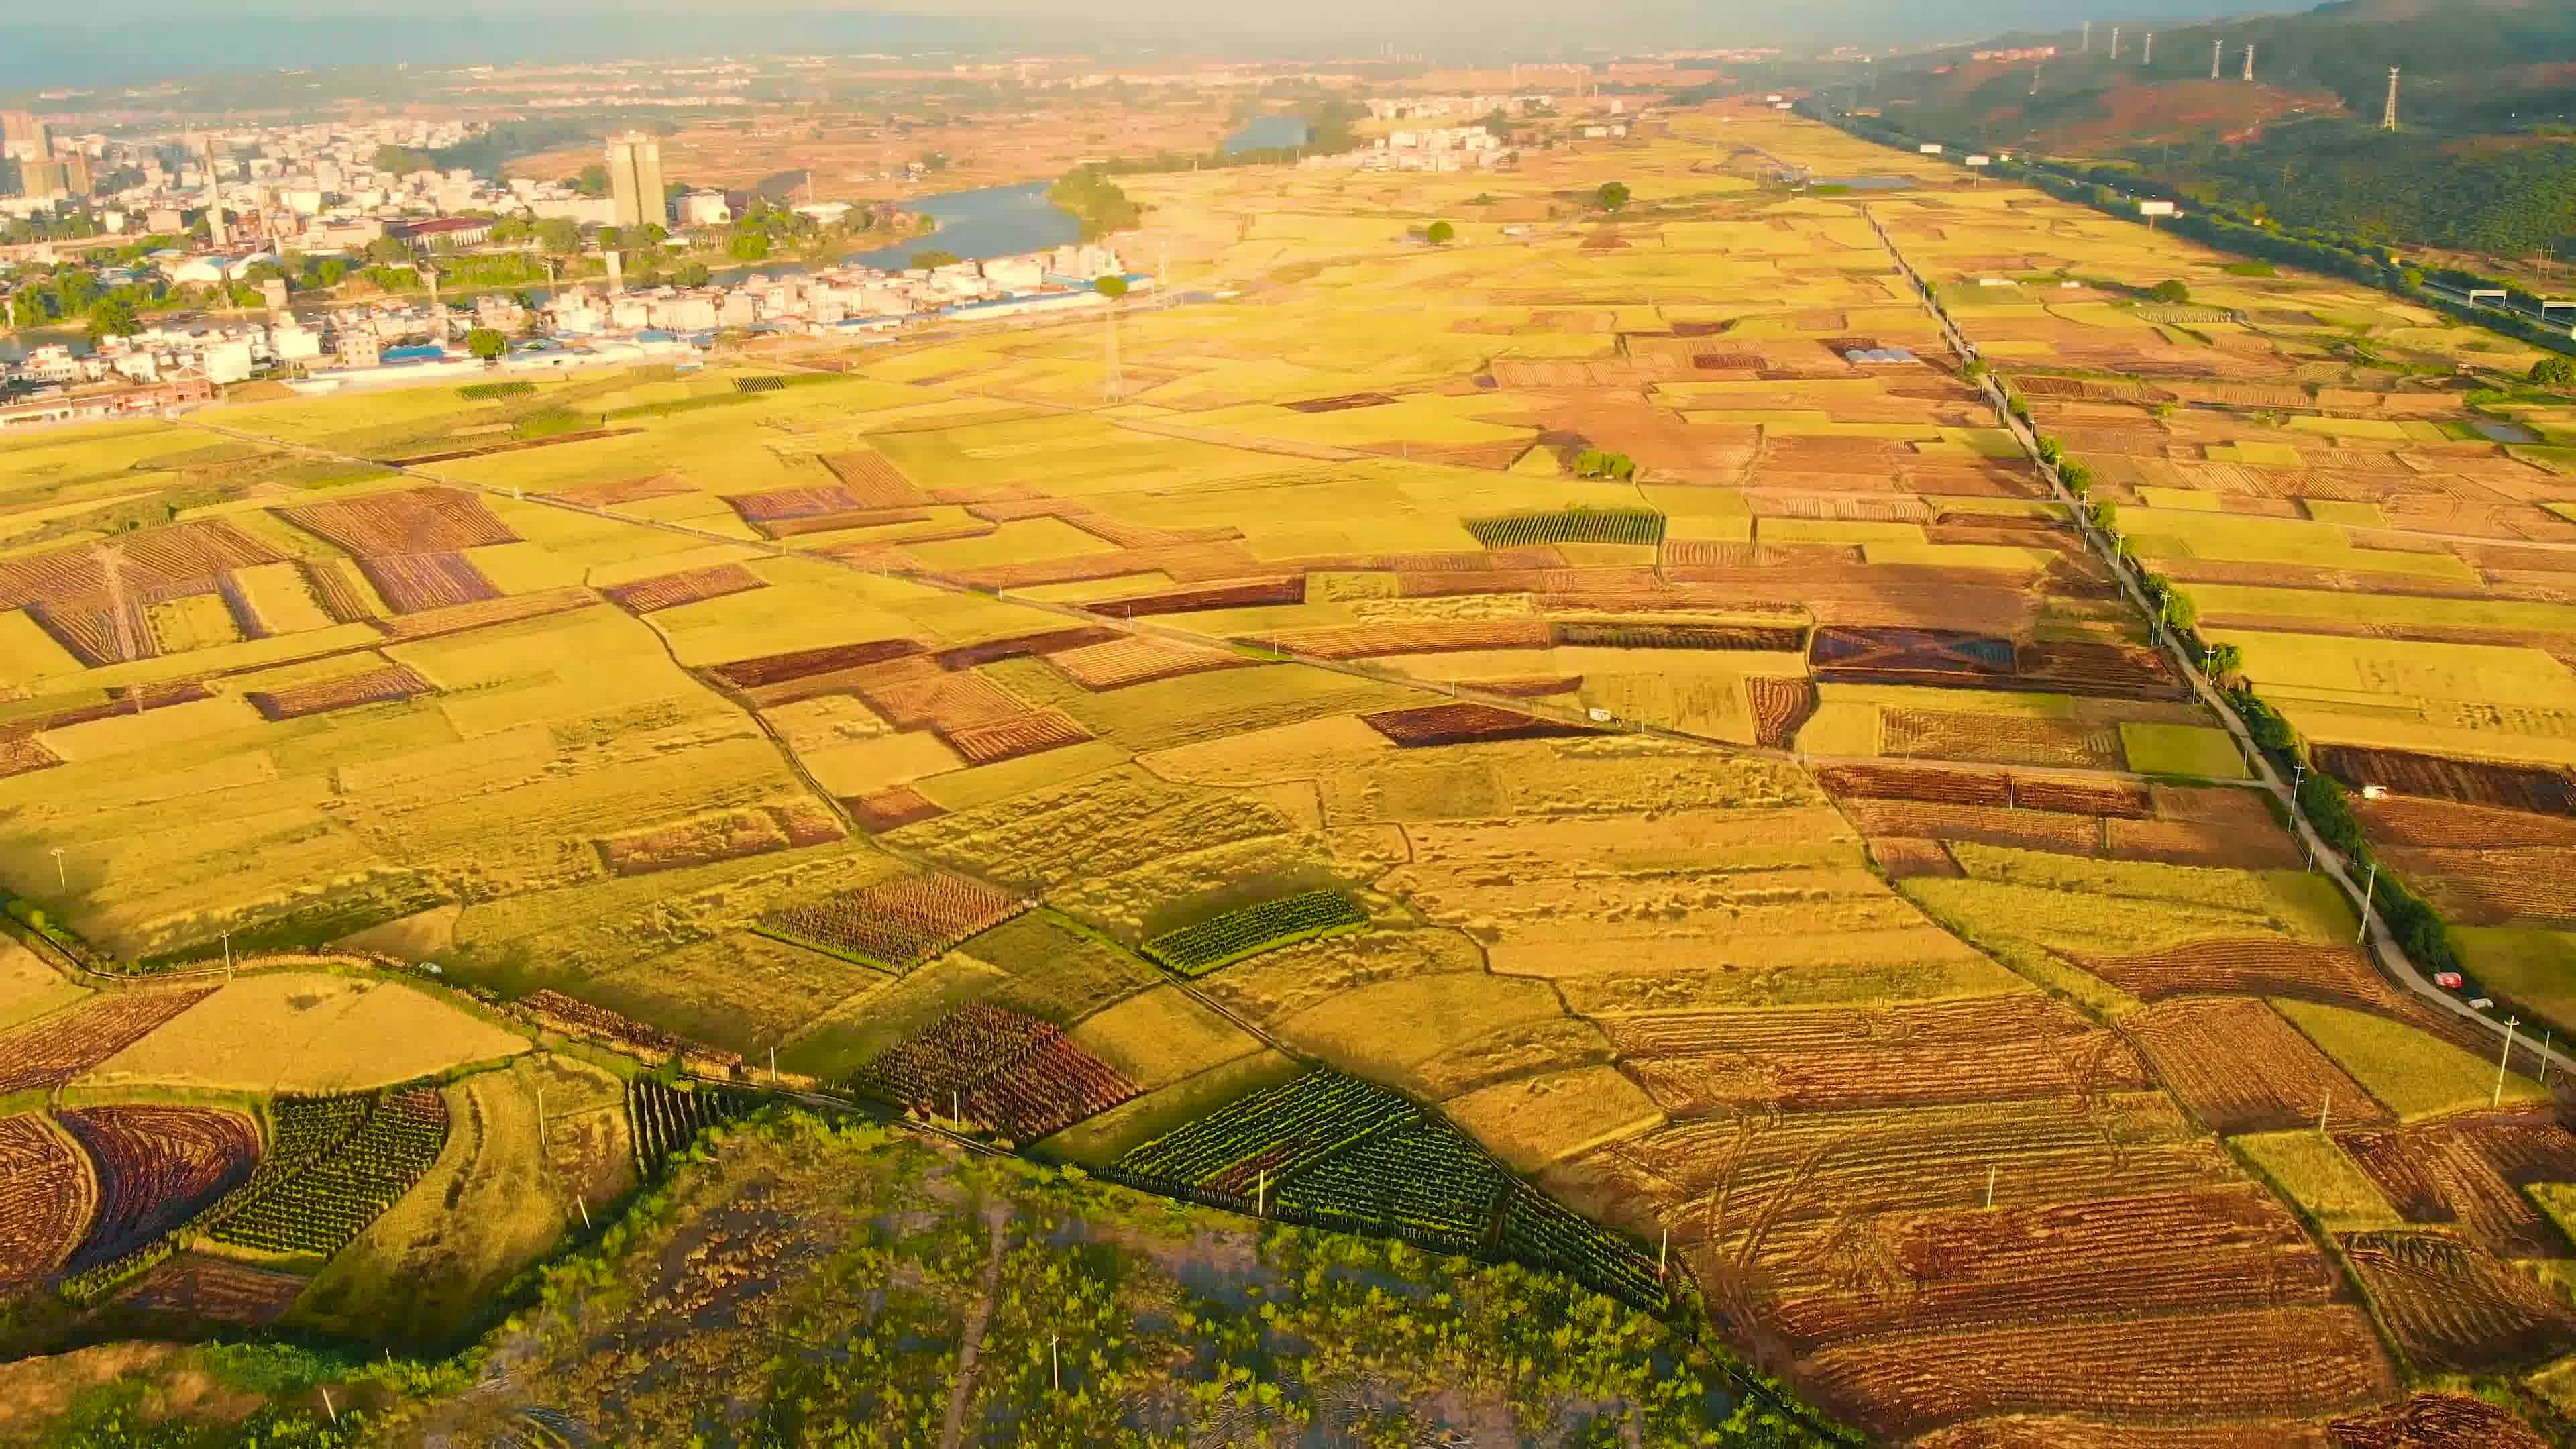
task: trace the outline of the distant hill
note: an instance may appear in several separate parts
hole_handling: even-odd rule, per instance
[[[2152,61],[2145,56],[2146,25],[2123,25],[2121,58],[2110,58],[2110,26],[2096,22],[2089,55],[2076,32],[2010,35],[1894,65],[1836,99],[1877,109],[1905,131],[2068,156],[2128,161],[2176,189],[2265,211],[2291,224],[2332,222],[2391,240],[2516,256],[2576,250],[2576,5],[2561,0],[2338,0],[2301,13],[2156,27]],[[2400,131],[2379,131],[2389,66],[2401,67]],[[2051,47],[2054,57],[1978,60],[1977,53]],[[2255,49],[2254,83],[2242,80],[2247,45]]]

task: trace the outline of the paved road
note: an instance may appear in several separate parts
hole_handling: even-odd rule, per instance
[[[2068,505],[2089,541],[2108,563],[2202,703],[2220,718],[2256,772],[2257,782],[2281,803],[2300,841],[2320,867],[2363,909],[2366,932],[2378,966],[2397,984],[2503,1040],[2509,1027],[2432,982],[2403,951],[2378,912],[2367,906],[2364,883],[2354,879],[2349,862],[2323,840],[2299,806],[2289,783],[2280,777],[2230,702],[2208,679],[2175,636],[2153,624],[2159,613],[2118,557],[2114,545],[2067,490],[2057,468],[2039,457],[2036,435],[2009,410],[2000,387],[1991,375],[1978,380],[1994,409],[2047,480],[2059,501]],[[1973,344],[1920,291],[1920,278],[1867,206],[1860,210],[1927,312],[1938,324],[1953,352],[1965,361],[1977,357]],[[2511,1050],[2525,1054],[2530,1072],[2538,1073],[2545,1048],[2515,1032]],[[2576,1056],[2548,1048],[2546,1060],[2562,1071],[2576,1071]]]

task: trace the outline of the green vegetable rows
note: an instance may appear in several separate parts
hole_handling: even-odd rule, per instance
[[[1393,1238],[1433,1252],[1556,1270],[1632,1304],[1659,1310],[1669,1300],[1653,1266],[1634,1244],[1561,1206],[1517,1177],[1444,1119],[1386,1088],[1319,1069],[1281,1087],[1254,1094],[1130,1151],[1103,1175],[1165,1194],[1312,1226]]]
[[[1467,530],[1486,548],[1526,547],[1558,543],[1661,544],[1667,522],[1664,514],[1650,509],[1576,507],[1568,509],[1465,519]]]
[[[449,1125],[445,1099],[434,1087],[387,1093],[354,1132],[301,1170],[288,1170],[270,1189],[251,1198],[210,1230],[215,1240],[267,1251],[328,1256],[353,1239],[367,1224],[401,1198],[434,1163],[446,1141]]]
[[[1228,964],[1296,942],[1360,930],[1370,924],[1367,912],[1359,903],[1334,890],[1315,890],[1239,910],[1150,939],[1139,948],[1145,957],[1184,977],[1198,977]]]

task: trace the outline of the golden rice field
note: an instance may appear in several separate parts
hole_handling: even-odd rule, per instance
[[[736,1057],[836,1085],[1003,1022],[1089,1074],[1078,1114],[1010,1141],[1091,1166],[1317,1064],[1403,1091],[1572,1206],[1671,1254],[1748,1355],[1884,1441],[1997,1442],[2038,1421],[2066,1443],[2227,1442],[2396,1400],[2409,1384],[2324,1233],[2462,1220],[2504,1258],[2576,1257],[2519,1194],[2576,1177],[2576,1143],[2518,1078],[2494,1102],[2472,1040],[2406,1001],[2351,948],[2352,908],[2306,864],[1911,296],[1852,199],[1769,186],[1760,149],[1832,174],[1914,175],[1868,204],[1927,277],[2049,276],[1954,297],[1953,315],[2096,477],[2124,529],[2311,740],[2428,756],[2366,823],[2410,882],[2458,907],[2472,954],[2519,1001],[2563,1000],[2576,910],[2553,916],[2561,835],[2538,772],[2576,764],[2576,630],[2550,565],[2568,542],[2556,447],[2467,441],[2469,402],[2326,349],[2355,335],[2406,358],[2472,344],[2395,303],[2312,277],[2237,278],[2191,246],[1760,109],[1718,105],[1474,179],[1242,169],[1131,180],[1180,277],[1227,300],[1126,313],[1113,377],[1094,322],[948,335],[835,356],[820,340],[767,341],[692,378],[601,368],[495,404],[436,389],[258,404],[0,444],[0,883],[118,958],[363,945],[505,1001],[543,990],[609,1019],[583,1050]],[[262,974],[82,1068],[78,1091],[337,1091],[485,1065],[444,1100],[486,1125],[480,1178],[451,1154],[431,1180],[493,1202],[536,1175],[577,1087],[509,1030],[397,984]],[[391,470],[543,407],[606,412],[688,394],[720,405],[618,419],[612,436]],[[420,1269],[418,1196],[323,1273],[296,1321],[328,1326],[371,1284]],[[1167,947],[1312,897],[1345,914],[1187,972]],[[59,974],[0,957],[0,1030],[75,1004]],[[2155,324],[2125,292],[2172,275],[2243,323]],[[554,1188],[541,1213],[489,1224],[479,1262],[511,1258],[585,1198]],[[1568,199],[1612,178],[1640,199],[1611,219]],[[2050,1344],[2101,1355],[2102,1373],[2032,1373]],[[2510,851],[2464,859],[2464,822],[2512,830]],[[719,378],[758,371],[814,380],[733,398]],[[932,1116],[992,1130],[963,1085]],[[1595,452],[1632,458],[1633,478],[1578,477]],[[1405,235],[1434,214],[1460,223],[1441,249]],[[1916,364],[1854,364],[1858,348],[1911,348]]]

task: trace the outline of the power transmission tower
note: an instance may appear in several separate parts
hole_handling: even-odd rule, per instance
[[[2391,131],[2398,129],[2398,103],[2400,68],[2391,66],[2388,71],[2388,82],[2381,129]]]

